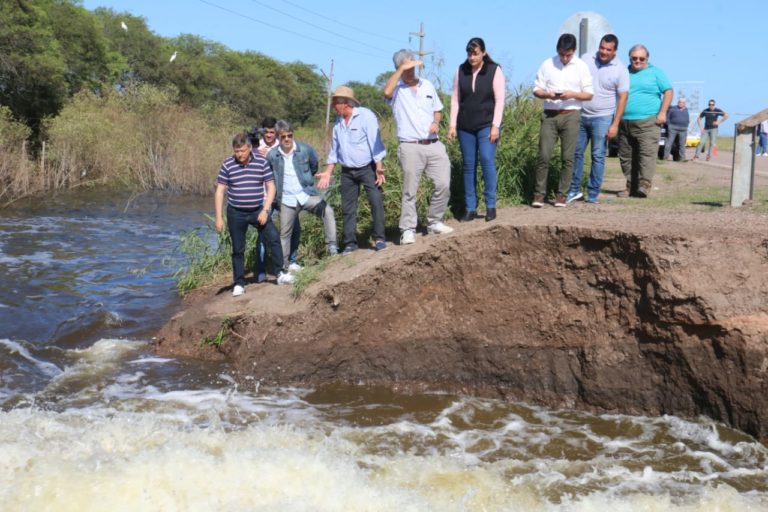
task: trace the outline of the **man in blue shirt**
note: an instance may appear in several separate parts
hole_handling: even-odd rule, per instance
[[[324,172],[316,174],[319,179],[317,188],[322,190],[328,187],[336,163],[342,165],[341,184],[344,254],[351,253],[357,249],[357,212],[360,184],[364,187],[370,204],[373,223],[374,249],[378,251],[386,248],[385,236],[383,199],[381,187],[385,181],[383,162],[386,153],[375,114],[369,109],[361,107],[351,88],[339,85],[332,96],[332,103],[339,116],[333,128],[332,140]]]
[[[629,55],[631,63],[629,67],[630,79],[629,99],[619,126],[619,157],[623,173],[626,179],[626,189],[619,193],[619,198],[632,196],[643,198],[648,196],[652,188],[652,181],[655,174],[660,132],[660,126],[666,122],[667,112],[673,96],[672,85],[665,73],[649,63],[649,52],[645,46],[638,44],[630,48]]]
[[[667,134],[664,151],[664,160],[672,160],[671,151],[677,139],[678,142],[678,153],[679,161],[686,162],[685,152],[689,121],[689,112],[686,106],[686,99],[681,96],[678,100],[677,106],[669,109],[667,119]]]
[[[215,196],[215,226],[218,233],[224,230],[224,206],[225,194],[227,201],[226,215],[232,248],[232,262],[234,282],[233,296],[239,296],[245,293],[245,277],[244,258],[247,228],[251,225],[264,234],[271,249],[272,261],[278,284],[290,284],[294,282],[294,277],[281,271],[283,267],[283,254],[278,234],[269,214],[270,206],[275,198],[276,189],[272,169],[266,159],[254,151],[247,133],[240,133],[233,138],[232,145],[234,154],[223,162],[218,175]]]

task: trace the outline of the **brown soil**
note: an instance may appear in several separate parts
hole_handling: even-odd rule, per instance
[[[739,209],[661,203],[697,188],[727,188],[731,174],[718,163],[668,163],[661,168],[651,200],[611,200],[624,183],[612,159],[601,205],[574,204],[564,209],[516,207],[501,210],[495,222],[454,223],[455,233],[442,236],[419,236],[414,246],[393,246],[380,253],[364,250],[336,259],[298,301],[292,300],[289,289],[272,284],[250,285],[245,296],[234,300],[229,292],[201,291],[187,309],[175,316],[158,335],[157,350],[164,354],[228,358],[238,373],[271,384],[317,384],[333,382],[388,385],[402,389],[437,389],[495,396],[547,405],[641,414],[706,415],[735,426],[765,442],[768,438],[768,223],[763,204]],[[227,340],[218,348],[202,345],[200,341],[223,330]],[[758,169],[758,187],[768,172]]]

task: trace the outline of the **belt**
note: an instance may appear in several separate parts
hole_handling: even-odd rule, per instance
[[[237,211],[245,213],[253,213],[263,209],[263,205],[259,205],[258,207],[246,208],[232,206],[231,204],[228,204],[228,206]]]
[[[562,114],[566,114],[577,111],[578,109],[546,109],[545,108],[544,113],[549,114],[553,114],[557,115]]]
[[[420,140],[400,141],[402,143],[413,143],[423,145],[427,145],[438,142],[440,140],[438,139],[422,139]]]

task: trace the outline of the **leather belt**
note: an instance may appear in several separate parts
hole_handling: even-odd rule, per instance
[[[440,140],[438,139],[420,139],[422,140],[401,141],[399,142],[406,143],[413,143],[423,145],[427,145],[438,142]]]
[[[559,109],[561,110],[555,109],[546,109],[543,111],[547,114],[553,114],[557,115],[562,114],[566,114],[577,111],[579,109]]]

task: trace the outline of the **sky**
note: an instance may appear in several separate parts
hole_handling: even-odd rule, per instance
[[[424,25],[425,76],[447,91],[456,68],[466,58],[465,47],[470,37],[483,37],[490,56],[502,65],[509,89],[531,84],[542,61],[555,54],[556,40],[566,27],[578,37],[578,21],[588,12],[599,16],[619,39],[618,56],[627,64],[627,51],[638,42],[649,48],[650,62],[665,71],[677,90],[688,96],[690,109],[692,97],[699,97],[698,107],[703,108],[710,97],[731,117],[721,128],[721,135],[733,134],[733,123],[768,107],[768,76],[766,3],[758,0],[724,1],[670,1],[650,0],[641,2],[549,0],[545,2],[506,0],[475,2],[447,0],[392,0],[385,2],[334,0],[237,0],[81,0],[87,10],[102,7],[143,17],[152,31],[167,38],[191,33],[239,51],[257,51],[283,62],[302,61],[330,75],[333,60],[333,86],[352,81],[372,83],[380,73],[392,70],[391,54],[402,48],[419,49],[420,38],[416,35]]]

